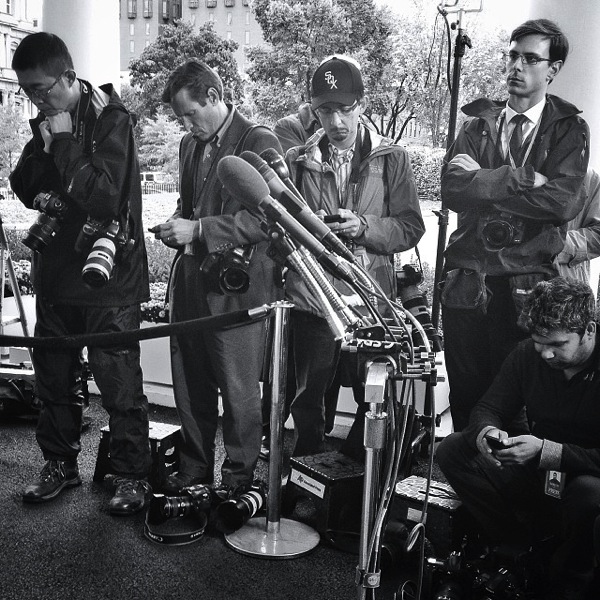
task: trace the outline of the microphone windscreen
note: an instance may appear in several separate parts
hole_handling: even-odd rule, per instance
[[[251,151],[244,151],[240,154],[240,158],[241,158],[252,166],[260,173],[261,168],[268,167],[268,165],[265,160],[264,160],[257,154]]]
[[[263,178],[254,167],[240,157],[234,156],[226,156],[221,159],[217,166],[217,174],[224,187],[238,200],[246,206],[254,208],[264,199],[269,196],[269,189]]]
[[[277,173],[280,175],[285,172],[284,177],[289,177],[289,171],[285,162],[285,161],[279,152],[278,152],[273,148],[269,148],[261,152],[260,156],[273,168],[274,168],[275,163],[280,170],[281,168],[281,173]]]

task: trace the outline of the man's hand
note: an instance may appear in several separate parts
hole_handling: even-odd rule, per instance
[[[327,223],[328,227],[336,234],[349,238],[354,238],[359,234],[361,223],[359,217],[350,210],[346,209],[338,209],[337,214],[341,217],[341,222],[335,222]],[[322,217],[326,214],[322,209],[315,214]]]
[[[458,154],[450,160],[448,164],[458,166],[467,171],[473,171],[480,170],[481,166],[470,156],[466,154]]]
[[[192,221],[187,219],[177,218],[155,226],[148,230],[155,235],[155,238],[160,240],[167,246],[174,248],[188,244],[195,240],[199,240],[201,228],[200,221]]]
[[[72,133],[73,131],[73,126],[71,114],[67,111],[62,111],[55,114],[47,115],[47,121],[49,122],[52,134],[55,135],[58,133],[65,133],[63,132]]]
[[[524,435],[513,437],[508,437],[507,433],[498,429],[492,429],[487,432],[479,445],[479,449],[482,454],[493,461],[497,466],[518,465],[525,465],[538,457],[542,449],[543,441],[535,436],[529,435]],[[496,448],[497,444],[488,442],[488,436],[499,439],[503,448]]]
[[[44,152],[50,155],[50,147],[54,138],[53,137],[49,122],[46,120],[39,123],[39,130],[41,134],[42,138],[44,142]]]

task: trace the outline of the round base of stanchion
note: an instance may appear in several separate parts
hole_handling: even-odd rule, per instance
[[[279,521],[279,532],[267,532],[265,517],[253,517],[242,528],[230,534],[225,535],[225,541],[233,549],[243,554],[253,556],[272,559],[291,559],[307,554],[317,546],[320,540],[320,536],[314,529],[303,523],[283,518]]]

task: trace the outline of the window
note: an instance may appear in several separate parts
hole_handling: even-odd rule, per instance
[[[235,0],[225,0],[225,6],[228,7],[234,7],[235,5]]]
[[[163,20],[168,20],[169,16],[168,7],[168,1],[166,0],[160,0],[161,15],[160,15]]]
[[[173,19],[180,19],[182,16],[182,11],[181,0],[172,0],[171,11],[172,20]]]
[[[134,40],[130,40],[129,45],[129,49],[131,54],[135,54],[135,42]]]
[[[127,1],[128,11],[128,18],[136,18],[137,16],[137,0],[129,0]]]
[[[145,46],[146,48],[150,46],[151,45],[151,41],[149,40],[145,40]]]
[[[250,43],[250,31],[245,31],[245,45],[249,45]]]
[[[217,4],[217,0],[206,0],[206,4],[207,8],[215,8]]]
[[[3,0],[0,4],[0,12],[1,12],[8,14],[12,14],[13,12],[13,1],[11,0]]]
[[[146,22],[145,25],[145,32],[146,36],[149,36],[151,32],[150,22]]]
[[[230,40],[232,39],[232,33],[231,31],[227,31],[227,38],[225,39]]]
[[[195,9],[199,8],[199,0],[189,0],[189,8]]]
[[[250,25],[250,11],[246,11],[246,25]]]
[[[249,0],[242,0],[242,5],[245,6],[249,6]]]
[[[134,36],[135,34],[135,26],[134,24],[130,24],[129,29],[129,34],[130,36]]]
[[[227,12],[227,25],[231,25],[233,20],[233,16],[231,12]]]
[[[214,22],[214,12],[210,12],[209,15],[209,22]]]
[[[153,0],[143,0],[143,17],[146,18],[151,18],[153,14]]]

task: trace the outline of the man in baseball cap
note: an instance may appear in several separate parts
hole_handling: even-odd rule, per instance
[[[394,278],[392,255],[414,247],[424,232],[413,173],[406,150],[361,124],[361,117],[366,107],[363,82],[359,66],[352,58],[337,55],[326,59],[316,69],[312,78],[311,105],[322,126],[303,145],[292,148],[285,154],[291,176],[312,211],[324,218],[332,231],[343,239],[360,263],[379,284],[387,295],[391,297]],[[293,456],[311,455],[324,451],[325,414],[324,397],[336,373],[340,347],[333,334],[319,304],[297,274],[290,272],[286,280],[286,297],[295,305],[290,317],[296,380],[296,394],[291,406],[297,436]],[[351,385],[358,403],[357,418],[343,451],[360,456],[363,451],[362,433],[365,410],[363,381],[351,375],[344,385]],[[334,284],[350,300],[351,289],[336,280]],[[332,388],[331,396],[333,411],[337,402],[337,391]],[[349,372],[357,372],[355,365]]]

